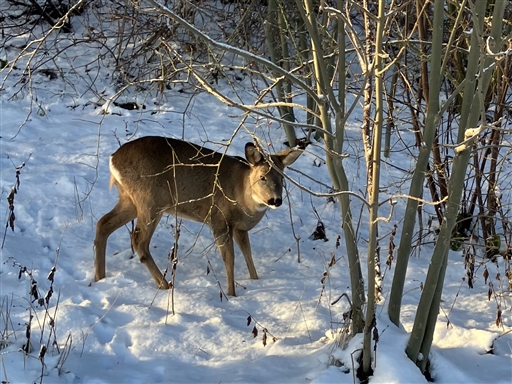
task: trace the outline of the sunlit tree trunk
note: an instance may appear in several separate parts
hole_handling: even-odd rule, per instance
[[[364,333],[362,372],[363,377],[372,374],[371,361],[372,341],[373,331],[376,322],[375,315],[375,310],[376,292],[375,288],[376,280],[376,263],[378,248],[378,222],[379,200],[380,172],[383,128],[384,124],[384,99],[385,89],[383,75],[383,65],[384,59],[383,42],[385,15],[385,0],[379,0],[375,32],[375,59],[374,63],[375,83],[375,117],[372,131],[371,162],[371,182],[368,186],[370,209],[370,224],[367,262],[368,270],[368,294]]]
[[[296,0],[299,11],[311,38],[311,51],[314,67],[314,75],[317,92],[320,97],[325,103],[319,103],[317,107],[319,111],[322,127],[328,132],[333,132],[330,118],[329,107],[333,108],[336,113],[334,139],[329,135],[323,135],[326,147],[326,163],[334,188],[339,191],[349,191],[348,180],[342,162],[342,157],[345,118],[344,111],[344,97],[338,101],[335,95],[331,84],[329,80],[321,42],[322,41],[313,9],[312,0],[304,0],[303,5],[300,0]],[[363,331],[363,316],[362,307],[364,303],[364,281],[362,277],[357,241],[353,224],[350,206],[350,199],[348,194],[340,194],[338,198],[342,213],[342,225],[349,262],[351,277],[352,299],[352,334],[359,333]],[[345,61],[344,53],[340,48],[339,77],[344,76]],[[338,41],[346,39],[344,32],[339,30]],[[339,8],[343,6],[343,0],[339,0]]]
[[[289,55],[287,47],[287,43],[284,37],[287,31],[283,30],[284,27],[282,11],[279,6],[278,0],[268,0],[267,15],[264,27],[266,44],[272,62],[273,62],[289,72]],[[291,84],[289,80],[284,79],[275,84],[275,88],[277,95],[277,100],[284,104],[278,108],[279,113],[283,120],[293,122],[294,118],[293,109],[285,104],[291,102]],[[295,146],[296,142],[296,136],[295,131],[292,125],[287,123],[282,123],[290,146]]]
[[[439,110],[439,96],[442,78],[441,69],[443,45],[442,46],[444,11],[443,13],[444,0],[436,0],[434,6],[434,27],[432,41],[430,71],[430,82],[429,87],[431,96],[428,100],[427,114],[425,126],[417,160],[410,186],[409,195],[407,202],[398,251],[394,276],[389,298],[388,311],[390,320],[398,326],[399,322],[402,297],[409,257],[412,246],[412,239],[415,227],[418,204],[418,199],[422,196],[425,174],[436,133],[437,117]]]
[[[448,185],[448,196],[447,207],[436,243],[424,286],[410,338],[406,350],[407,356],[417,364],[421,371],[425,373],[440,305],[442,291],[446,269],[452,231],[456,221],[464,185],[464,180],[474,141],[486,124],[484,100],[492,73],[489,69],[494,59],[486,57],[485,44],[483,37],[483,27],[487,2],[481,0],[474,3],[473,12],[473,23],[470,52],[468,62],[474,60],[479,63],[476,73],[466,73],[466,90],[470,92],[465,94],[462,107],[458,138],[459,144],[455,151],[451,176]],[[494,2],[493,21],[491,35],[496,43],[493,47],[487,47],[489,51],[498,50],[501,45],[501,29],[506,2]],[[434,33],[442,31],[442,16],[437,13],[444,13],[444,3],[440,0],[435,4]],[[476,88],[470,84],[474,79],[478,79]]]

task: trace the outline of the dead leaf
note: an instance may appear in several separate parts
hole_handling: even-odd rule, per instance
[[[487,280],[489,276],[489,273],[486,267],[485,266],[483,273],[484,280],[484,284],[487,284]]]
[[[309,238],[311,240],[318,240],[320,239],[326,241],[324,242],[328,241],[327,236],[326,238],[325,228],[322,222],[320,221],[318,221],[317,226],[315,230]]]

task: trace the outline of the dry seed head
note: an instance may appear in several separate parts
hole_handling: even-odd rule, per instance
[[[486,267],[485,266],[483,273],[484,280],[484,284],[487,284],[487,280],[489,276],[489,273]]]
[[[498,327],[503,325],[502,320],[502,313],[501,309],[498,308],[496,319],[495,323]]]
[[[49,273],[47,277],[47,281],[48,280],[53,283],[54,281],[54,275],[56,271],[56,268],[54,267],[52,267],[50,272]]]
[[[42,361],[44,360],[45,353],[46,355],[47,348],[45,344],[42,344],[40,348],[39,355],[38,354],[38,358],[41,362]]]

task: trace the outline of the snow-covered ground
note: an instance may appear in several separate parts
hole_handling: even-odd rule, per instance
[[[41,382],[46,383],[352,383],[361,337],[353,338],[346,349],[338,347],[337,336],[348,307],[345,299],[331,305],[342,293],[350,294],[348,266],[342,237],[337,249],[336,236],[341,235],[339,204],[313,197],[288,182],[288,195],[280,209],[270,211],[251,233],[253,256],[260,280],[250,280],[243,260],[236,257],[237,298],[221,299],[219,285],[225,287],[225,270],[208,228],[184,221],[180,238],[174,302],[176,313],[172,315],[170,292],[157,290],[153,279],[131,251],[128,228],[120,229],[110,237],[107,252],[107,279],[94,283],[93,245],[96,221],[116,204],[117,192],[109,189],[108,156],[123,143],[145,135],[163,135],[186,139],[215,148],[232,137],[240,121],[237,111],[224,105],[206,93],[189,94],[178,87],[165,92],[165,98],[144,98],[146,109],[130,111],[110,105],[103,115],[100,100],[86,90],[85,76],[77,76],[72,85],[41,73],[33,73],[33,99],[25,90],[12,99],[23,65],[11,73],[0,93],[1,167],[0,217],[6,224],[9,216],[8,197],[14,185],[18,189],[14,197],[14,231],[7,227],[1,251],[0,376],[2,382],[19,383]],[[433,378],[438,383],[511,383],[512,375],[511,296],[505,276],[505,261],[478,260],[474,289],[468,289],[461,252],[451,252],[431,358]],[[427,381],[404,353],[432,250],[431,242],[410,260],[402,311],[403,329],[398,329],[387,320],[385,300],[377,309],[379,337],[373,383],[423,383]],[[322,156],[321,144],[310,146],[286,174],[315,191],[327,193],[327,189],[307,178],[303,173],[330,186],[326,168],[315,155]],[[228,153],[239,156],[253,133],[273,152],[283,148],[284,132],[274,123],[250,121],[236,133]],[[364,192],[365,175],[356,110],[346,129],[350,157],[344,163],[355,192]],[[174,218],[163,218],[152,240],[152,254],[163,270],[173,243]],[[381,226],[383,259],[392,226],[398,224],[398,240],[405,201],[400,199],[391,222]],[[359,221],[359,244],[363,258],[367,236],[367,213],[355,205],[354,215]],[[383,167],[383,185],[390,185],[384,193],[394,194],[399,188],[391,183],[405,177],[394,167]],[[409,169],[414,163],[405,151],[395,151],[387,162]],[[30,294],[32,280],[43,298],[52,285],[53,293],[46,311]],[[329,242],[309,240],[318,220],[314,210],[325,225]],[[114,95],[107,68],[97,68],[106,97]],[[481,275],[485,265],[497,294],[487,299],[488,286]],[[27,356],[21,350],[26,344],[29,321],[32,352]],[[388,295],[393,268],[384,277],[384,297]],[[249,79],[238,81],[239,90],[250,89]],[[41,344],[48,346],[42,363],[38,358]],[[503,326],[494,324],[499,303]],[[53,285],[46,277],[55,266]],[[11,61],[16,54],[15,50],[5,53]],[[333,252],[337,263],[328,267]],[[6,68],[0,73],[2,81],[7,74]],[[70,61],[56,62],[64,68]],[[385,204],[381,215],[388,214]]]

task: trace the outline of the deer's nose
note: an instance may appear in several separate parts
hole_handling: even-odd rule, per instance
[[[268,201],[268,205],[278,207],[282,205],[282,199],[280,198],[272,198]]]

